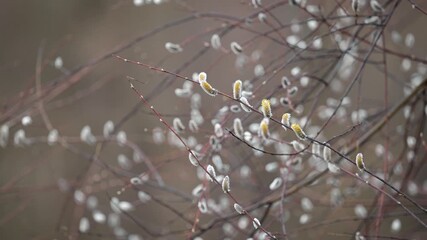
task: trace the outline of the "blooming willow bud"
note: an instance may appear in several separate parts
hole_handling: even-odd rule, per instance
[[[63,59],[59,56],[55,58],[54,63],[54,67],[57,69],[61,69],[63,66]]]
[[[216,96],[218,93],[218,91],[214,88],[206,81],[200,81],[200,85],[205,92],[209,95],[212,96]]]
[[[189,122],[189,127],[190,131],[192,131],[194,133],[198,132],[198,128],[199,129],[197,124],[196,121],[195,122],[192,118]]]
[[[111,120],[107,121],[104,125],[103,130],[103,134],[105,138],[109,137],[114,131],[114,123]]]
[[[216,137],[221,138],[224,134],[221,124],[217,123],[214,126],[214,132]]]
[[[220,38],[218,34],[214,34],[213,36],[212,34],[211,40],[210,40],[212,48],[216,49],[217,50],[221,48],[221,43]]]
[[[298,91],[298,87],[296,86],[293,87],[288,90],[289,97],[290,96],[294,96]]]
[[[251,107],[252,109],[252,105],[250,105],[248,101],[245,97],[241,97],[240,99],[241,103],[240,104],[242,109],[246,112],[252,112]]]
[[[281,80],[282,87],[285,89],[289,86],[290,86],[290,82],[288,78],[285,76],[283,76]]]
[[[315,158],[320,158],[321,154],[320,145],[318,143],[314,142],[312,144],[312,154],[313,154]]]
[[[302,129],[299,124],[294,123],[294,124],[291,125],[292,130],[293,130],[297,137],[301,140],[305,140],[307,137],[305,133]]]
[[[59,135],[59,134],[58,130],[54,129],[52,129],[49,133],[47,139],[47,141],[48,145],[52,145],[57,142]]]
[[[262,108],[262,112],[265,118],[269,118],[272,117],[272,114],[270,100],[264,99],[263,99],[261,104]]]
[[[234,209],[235,209],[237,213],[242,214],[244,213],[244,210],[239,204],[235,203],[234,205]]]
[[[208,165],[206,169],[207,171],[210,175],[207,175],[209,179],[209,180],[213,182],[214,179],[212,178],[216,178],[216,174],[215,169],[212,165]]]
[[[242,138],[244,133],[244,132],[241,121],[239,118],[235,118],[233,124],[233,129],[235,134],[240,138]]]
[[[278,189],[282,184],[283,181],[282,178],[278,177],[274,179],[269,186],[269,189],[273,191],[274,190]]]
[[[269,138],[270,134],[268,125],[268,121],[267,119],[263,119],[260,124],[259,129],[259,133],[261,137],[265,140]]]
[[[225,176],[223,179],[222,184],[222,189],[224,192],[225,193],[231,192],[230,191],[230,181],[229,176]]]
[[[31,124],[32,123],[32,119],[31,116],[25,115],[27,116],[24,116],[21,120],[21,122],[23,126],[27,126]]]
[[[261,12],[261,13],[258,14],[258,20],[263,23],[265,23],[267,18],[267,15],[266,14]]]
[[[279,100],[279,101],[281,105],[286,107],[287,106],[288,106],[290,101],[288,97],[281,97]]]
[[[260,221],[256,218],[254,218],[253,221],[253,227],[256,229],[258,229],[261,225]]]
[[[165,45],[165,48],[171,53],[176,53],[181,52],[183,51],[182,47],[178,44],[173,43],[169,42],[168,41]]]
[[[289,127],[290,127],[290,122],[291,114],[289,113],[284,113],[282,116],[281,123],[286,126]],[[282,127],[286,130],[288,129],[286,127]]]
[[[189,159],[190,163],[194,166],[198,166],[199,164],[196,157],[194,157],[198,155],[194,152],[189,152]]]
[[[80,139],[84,142],[85,142],[89,144],[94,144],[96,141],[96,137],[92,134],[90,126],[87,125],[83,127],[80,134]]]
[[[206,213],[208,210],[206,201],[203,197],[198,203],[198,207],[201,213]]]
[[[230,45],[230,47],[233,53],[237,55],[238,55],[243,51],[241,46],[236,42],[232,42]]]
[[[323,151],[323,157],[325,161],[330,162],[331,160],[331,150],[329,146],[324,146]]]
[[[207,81],[207,74],[204,72],[200,72],[198,75],[198,80],[199,82],[206,81]]]
[[[363,155],[362,153],[358,153],[356,157],[356,164],[360,172],[361,171],[363,172],[365,169],[365,167]]]
[[[176,131],[180,133],[184,131],[185,129],[185,127],[182,122],[180,118],[174,118],[173,121],[173,126]]]
[[[240,80],[236,80],[233,85],[233,95],[234,99],[240,99],[242,96],[242,81]]]
[[[231,105],[230,107],[230,111],[234,113],[237,113],[241,111],[241,108],[237,105]]]

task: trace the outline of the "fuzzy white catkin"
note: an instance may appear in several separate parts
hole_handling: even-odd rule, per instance
[[[62,58],[58,56],[58,57],[55,58],[54,63],[54,67],[57,69],[61,69],[63,66],[63,60]]]
[[[234,209],[235,209],[237,213],[242,214],[243,214],[244,210],[243,209],[239,204],[235,203],[234,205]]]
[[[180,118],[174,118],[173,121],[173,126],[175,130],[179,133],[182,133],[185,129],[185,127]]]
[[[194,152],[189,152],[189,158],[188,156],[190,163],[194,166],[198,166],[199,164],[196,157],[194,157],[198,155]]]
[[[274,190],[278,189],[282,184],[283,181],[282,178],[278,177],[274,179],[269,186],[269,189],[273,191]]]
[[[145,203],[151,200],[151,196],[148,194],[142,191],[138,191],[138,199],[143,203]]]
[[[391,224],[391,231],[394,233],[396,233],[400,231],[401,229],[401,224],[402,226],[400,219],[394,219]]]
[[[132,203],[126,201],[122,201],[120,202],[119,202],[118,206],[121,211],[128,212],[134,210],[134,207]]]
[[[366,207],[361,204],[357,204],[354,209],[354,211],[357,217],[361,218],[362,219],[366,217],[367,217],[367,212],[368,214]]]
[[[27,116],[29,115],[25,116],[21,119],[21,122],[23,126],[27,126],[31,124],[32,123],[32,119],[31,116]]]
[[[265,70],[263,66],[264,65],[258,64],[254,67],[254,74],[256,77],[260,77],[264,76],[265,72]]]
[[[169,42],[165,43],[165,46],[166,50],[170,52],[171,53],[178,53],[183,51],[182,47],[178,44],[173,43]]]
[[[304,224],[308,223],[311,218],[312,217],[308,214],[302,214],[299,219],[300,224]]]
[[[320,145],[318,143],[314,142],[313,141],[312,148],[312,153],[316,159],[320,158],[321,154]]]
[[[201,213],[206,213],[208,210],[207,203],[206,205],[206,201],[203,197],[198,203],[198,207]]]
[[[279,164],[276,162],[271,162],[265,165],[265,170],[268,172],[272,172],[278,169],[279,168]]]
[[[85,217],[84,217],[80,219],[79,226],[79,231],[84,233],[89,231],[90,227],[90,223],[88,219]]]
[[[240,119],[239,118],[235,118],[233,122],[233,127],[234,133],[235,133],[237,137],[242,138],[244,133],[244,130]]]
[[[309,198],[305,197],[301,199],[301,206],[303,210],[308,212],[313,210],[314,207],[312,202]]]
[[[231,50],[234,54],[239,55],[243,50],[241,46],[236,42],[232,42],[230,45]]]
[[[225,193],[231,192],[230,191],[230,181],[229,176],[225,176],[222,182],[222,189],[224,192]]]
[[[234,113],[237,113],[241,111],[241,108],[237,105],[231,105],[230,107],[230,111]]]
[[[240,99],[241,103],[240,104],[242,109],[246,112],[252,112],[251,108],[253,108],[253,106],[249,104],[249,103],[246,97],[241,97]]]
[[[213,34],[210,41],[211,43],[212,48],[216,49],[217,50],[221,48],[221,42],[220,38],[218,34]]]
[[[26,138],[26,134],[24,130],[23,129],[19,129],[19,130],[15,132],[14,139],[14,145],[17,146],[23,146],[28,143],[28,139]]]
[[[253,227],[256,229],[258,229],[261,225],[260,221],[256,218],[254,218],[252,224],[253,222]]]
[[[130,160],[127,156],[123,154],[119,154],[117,160],[119,166],[123,169],[127,170],[131,170],[132,166],[132,162]]]
[[[325,147],[324,145],[323,152],[323,159],[328,162],[332,161],[331,160],[331,151],[328,145],[326,145]]]
[[[189,123],[188,123],[190,131],[194,133],[197,133],[199,129],[198,126],[198,125],[195,120],[191,119],[190,119]]]
[[[211,176],[207,175],[208,179],[213,182],[214,178],[213,180],[212,177],[215,178],[216,178],[216,174],[215,169],[212,165],[208,165],[206,169],[207,171]]]
[[[9,136],[9,126],[5,124],[0,127],[0,146],[4,148],[6,147],[8,142]]]
[[[223,129],[221,125],[222,124],[216,123],[214,127],[214,132],[216,136],[216,137],[220,138],[223,137],[224,134]]]
[[[103,130],[103,134],[105,138],[109,137],[114,131],[114,123],[110,120],[108,120],[104,125]]]
[[[130,183],[133,185],[141,185],[142,184],[142,180],[138,177],[134,177],[130,179]]]
[[[48,145],[52,145],[56,143],[58,139],[59,135],[58,130],[54,129],[52,129],[49,133],[47,139],[47,141]]]
[[[83,127],[80,133],[80,139],[84,142],[88,143],[89,144],[93,144],[96,140],[94,136],[92,135],[90,126],[87,125]]]
[[[117,142],[119,146],[124,146],[127,142],[127,136],[126,132],[122,131],[119,131],[116,136]]]
[[[106,215],[100,211],[99,210],[95,210],[92,215],[93,218],[96,223],[102,224],[106,222]]]

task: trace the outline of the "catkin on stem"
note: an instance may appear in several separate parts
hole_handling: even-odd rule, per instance
[[[270,100],[266,99],[263,99],[261,104],[262,108],[262,112],[265,118],[270,118],[272,117],[272,113],[271,108]]]
[[[307,137],[307,136],[300,126],[300,125],[295,123],[291,125],[292,130],[293,130],[297,137],[301,140],[305,140]]]
[[[358,153],[356,156],[356,165],[359,170],[359,171],[363,172],[365,169],[364,158],[362,153]]]
[[[259,129],[259,133],[261,137],[265,140],[269,138],[270,134],[268,125],[268,121],[267,119],[263,119],[260,124]]]
[[[233,85],[233,98],[236,99],[240,99],[242,96],[242,81],[240,80],[236,80]]]
[[[223,179],[222,184],[222,189],[224,192],[225,193],[231,192],[230,191],[230,181],[229,176],[225,176]]]

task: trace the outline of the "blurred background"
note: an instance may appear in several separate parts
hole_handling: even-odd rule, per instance
[[[202,163],[216,166],[218,175],[230,175],[232,193],[241,205],[252,209],[250,215],[260,219],[264,228],[282,239],[347,239],[359,234],[369,239],[378,236],[387,239],[424,239],[427,235],[426,228],[389,198],[343,171],[332,173],[325,162],[314,155],[306,141],[307,153],[290,156],[262,154],[229,134],[226,129],[233,129],[233,118],[241,118],[244,128],[254,136],[249,145],[275,153],[293,153],[291,141],[298,140],[290,131],[285,132],[278,124],[270,122],[271,139],[264,141],[256,133],[262,117],[255,113],[233,112],[230,106],[239,104],[223,96],[210,97],[196,84],[183,85],[185,81],[179,77],[120,60],[116,55],[166,70],[191,79],[194,73],[206,72],[210,83],[220,91],[232,95],[232,83],[239,78],[244,82],[244,89],[251,93],[247,100],[257,109],[263,98],[271,98],[275,120],[290,111],[295,122],[300,122],[308,134],[321,142],[328,141],[338,151],[353,159],[357,152],[364,152],[368,168],[421,205],[417,207],[404,199],[398,198],[423,222],[427,219],[420,206],[427,206],[425,123],[426,113],[427,37],[425,30],[427,4],[422,1],[378,1],[385,11],[375,12],[368,1],[361,1],[359,14],[355,15],[350,1],[289,1],[208,1],[93,0],[89,1],[41,0],[3,1],[0,11],[0,126],[0,239],[7,239],[217,239],[268,239],[262,230],[255,231],[249,218],[235,213],[232,199],[223,193],[220,187],[208,181],[202,168],[190,165],[187,151],[129,87],[130,80],[172,127],[175,118],[181,119],[186,128],[182,135],[188,145],[202,153]],[[211,142],[215,123],[221,123],[224,135],[218,136],[222,148],[214,152]],[[397,109],[388,122],[365,142],[359,142],[393,110]],[[297,89],[296,97],[282,89],[281,78],[285,75]],[[352,173],[358,172],[355,167],[334,154],[337,166]],[[396,194],[370,176],[361,174],[361,178],[390,193]],[[229,44],[235,41],[243,47],[243,54],[233,54]],[[219,34],[222,46],[215,50],[212,46],[212,34]],[[199,124],[199,132],[191,132],[187,124],[192,118]],[[270,183],[278,177],[284,180],[279,189],[271,190]],[[175,53],[164,46],[170,41],[183,49]],[[370,51],[376,34],[383,34],[375,50]],[[179,96],[176,89],[189,89],[189,96]],[[221,156],[223,165],[211,161],[213,156]],[[200,183],[205,189],[201,195],[194,190]],[[314,184],[304,182],[319,173]],[[207,201],[207,214],[199,205]],[[283,97],[292,103],[280,104]],[[115,129],[107,128],[111,121]]]

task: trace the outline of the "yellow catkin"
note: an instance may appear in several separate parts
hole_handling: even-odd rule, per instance
[[[209,95],[212,96],[216,96],[218,92],[217,91],[217,90],[212,87],[207,81],[202,81],[201,80],[200,85],[205,92]]]
[[[272,117],[272,113],[271,108],[270,101],[266,99],[263,99],[261,104],[262,108],[262,112],[264,116],[264,117],[268,118]]]
[[[307,136],[306,135],[302,129],[299,124],[294,123],[294,124],[291,125],[291,127],[294,132],[299,139],[304,140],[305,140]]]
[[[207,74],[204,72],[200,72],[198,76],[199,83],[200,82],[208,80],[207,79]]]
[[[291,114],[289,113],[284,113],[282,116],[282,118],[281,123],[286,126],[289,127],[290,127],[290,122]],[[286,127],[282,127],[286,130],[287,130]]]
[[[262,120],[260,124],[259,130],[260,132],[261,137],[264,139],[268,139],[270,134],[269,132],[268,121],[266,120]]]
[[[236,80],[233,85],[233,95],[234,99],[240,99],[242,95],[242,81],[240,80]]]
[[[363,155],[362,153],[358,153],[356,156],[356,163],[357,167],[360,171],[364,171],[365,169],[365,167]]]

